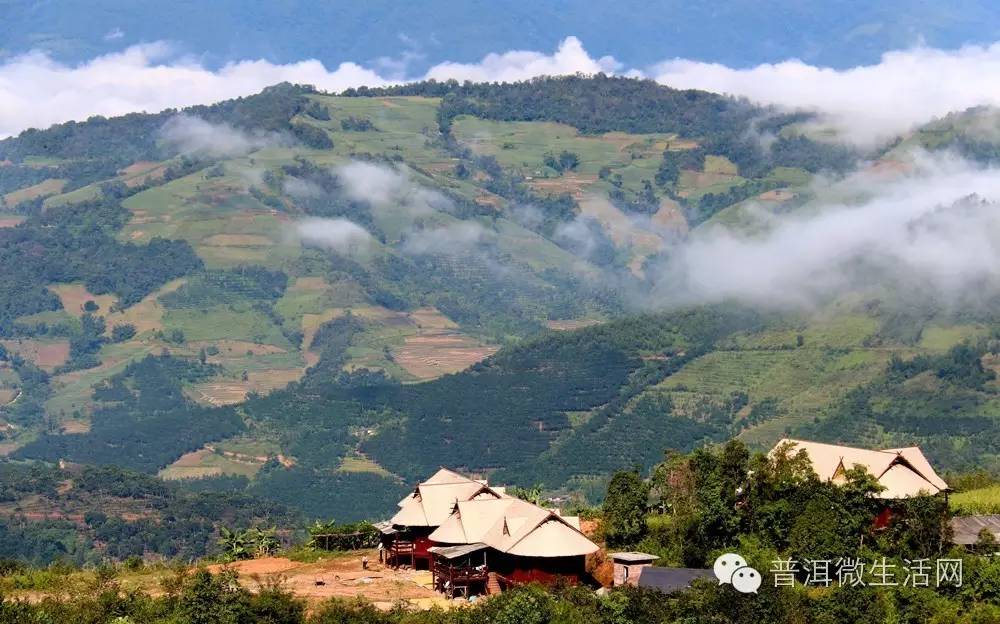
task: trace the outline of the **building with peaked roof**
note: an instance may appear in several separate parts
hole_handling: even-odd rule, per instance
[[[480,497],[457,503],[455,512],[429,536],[433,543],[443,545],[481,545],[488,568],[510,583],[547,582],[564,576],[574,582],[584,578],[586,556],[600,549],[580,531],[578,518],[562,516],[556,512],[513,497],[491,498]]]
[[[820,479],[836,483],[843,483],[846,471],[856,466],[862,466],[885,488],[878,496],[883,499],[894,500],[924,495],[932,495],[949,491],[949,486],[937,474],[919,448],[913,447],[873,450],[794,439],[784,439],[779,441],[771,452],[772,456],[780,449],[788,447],[789,454],[805,451],[814,470]]]
[[[581,532],[578,517],[568,517],[506,494],[504,488],[492,487],[484,480],[479,480],[442,468],[399,503],[399,510],[388,523],[382,524],[383,547],[390,564],[411,563],[415,566],[425,561],[435,574],[435,585],[450,593],[460,590],[499,588],[504,584],[538,581],[546,582],[562,576],[574,582],[584,579],[586,556],[600,549]]]
[[[429,538],[430,534],[451,516],[459,502],[475,499],[498,499],[506,496],[503,488],[491,488],[485,480],[473,479],[442,467],[431,477],[417,485],[412,493],[398,503],[399,511],[381,528],[383,536],[383,547],[390,564],[397,565],[405,561],[415,566],[425,562],[431,568],[433,557],[429,549],[433,544]]]

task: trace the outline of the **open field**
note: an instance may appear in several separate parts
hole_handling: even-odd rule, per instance
[[[206,448],[191,452],[184,455],[158,473],[161,478],[172,480],[205,477],[226,474],[242,475],[252,478],[264,463],[263,461],[254,461],[249,458],[234,458]]]
[[[369,458],[361,455],[355,455],[353,456],[346,456],[342,458],[338,471],[343,472],[366,473],[370,473],[389,477],[393,474]]]
[[[225,379],[220,377],[207,382],[191,386],[185,391],[190,397],[200,403],[215,406],[231,405],[243,402],[249,393],[266,394],[274,390],[284,388],[288,383],[299,380],[305,371],[301,368],[287,369],[275,369],[268,368],[260,370],[247,370],[247,378],[244,382],[241,377]]]
[[[17,389],[9,388],[0,388],[0,406],[4,406],[11,402],[18,396],[19,392]]]
[[[420,331],[418,335],[406,337],[402,346],[393,351],[394,360],[408,372],[419,379],[432,379],[443,375],[460,371],[488,357],[497,351],[497,347],[482,345],[457,331],[433,329]]]
[[[120,179],[129,187],[139,186],[153,180],[157,180],[162,179],[166,171],[167,163],[154,162],[150,161],[138,161],[127,167],[119,172]]]
[[[67,180],[61,179],[48,179],[34,185],[8,193],[2,197],[6,206],[15,206],[19,203],[41,197],[56,195],[62,192],[63,187],[67,184]]]
[[[181,330],[188,342],[227,340],[242,341],[259,344],[276,346],[285,349],[292,347],[278,327],[265,315],[249,306],[222,305],[209,308],[197,309],[168,309],[163,316],[163,325],[166,330]]]
[[[117,324],[131,324],[135,326],[138,334],[164,329],[162,321],[165,310],[159,301],[159,297],[176,290],[186,283],[185,279],[181,278],[168,283],[155,292],[149,295],[136,304],[125,310],[105,315],[108,327],[110,328]]]
[[[55,416],[68,416],[78,410],[85,414],[89,413],[93,406],[93,386],[124,370],[129,363],[159,350],[157,345],[134,340],[125,343],[104,345],[99,354],[101,364],[97,367],[68,373],[52,378],[53,395],[45,404],[46,413]]]
[[[954,511],[963,515],[986,514],[1000,514],[1000,484],[988,487],[952,494],[949,498],[950,507]]]
[[[27,218],[19,215],[12,215],[4,214],[0,213],[0,228],[9,228],[14,227],[23,222]]]
[[[0,344],[10,353],[16,353],[43,369],[50,372],[68,360],[70,347],[68,340],[13,339],[0,340]]]
[[[93,301],[99,306],[95,314],[104,316],[118,300],[114,295],[94,295],[88,292],[85,285],[78,283],[52,285],[48,288],[59,297],[65,311],[72,315],[79,317],[85,314],[84,305],[87,301]]]

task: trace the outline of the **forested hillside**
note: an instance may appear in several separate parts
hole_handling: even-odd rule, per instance
[[[344,521],[383,517],[415,481],[443,465],[491,476],[493,480],[600,498],[606,476],[616,469],[653,466],[669,448],[687,451],[738,436],[758,450],[789,434],[891,447],[918,442],[943,469],[997,469],[997,319],[992,305],[960,306],[890,282],[833,290],[805,306],[698,301],[670,280],[682,246],[724,233],[765,233],[786,216],[815,214],[829,196],[863,197],[868,188],[852,187],[856,169],[889,177],[905,173],[907,149],[952,150],[984,163],[994,162],[996,147],[969,130],[985,110],[945,119],[869,154],[812,136],[807,115],[762,109],[732,98],[601,75],[543,79],[518,84],[424,83],[330,95],[303,86],[277,85],[255,96],[204,107],[60,125],[0,141],[0,447],[11,470],[52,470],[57,463],[126,468],[189,490],[227,492],[241,505],[268,499],[315,517]],[[58,505],[42,495],[41,508]]]

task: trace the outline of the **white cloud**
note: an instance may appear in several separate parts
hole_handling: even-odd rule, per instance
[[[261,60],[243,60],[212,70],[194,59],[178,56],[170,45],[161,42],[134,46],[75,66],[64,65],[37,51],[0,63],[0,137],[26,129],[99,114],[108,116],[210,103],[254,93],[281,81],[312,85],[331,93],[362,85],[377,86],[425,78],[483,81],[516,81],[544,75],[605,72],[640,77],[644,72],[624,67],[612,57],[593,58],[576,37],[566,37],[551,54],[535,51],[511,51],[487,55],[477,63],[442,62],[421,76],[405,75],[410,62],[420,51],[411,50],[398,59],[377,59],[372,70],[348,61],[331,70],[315,59],[279,65]],[[647,70],[644,74],[672,87],[702,89],[743,96],[759,103],[821,111],[825,120],[849,140],[869,144],[937,116],[983,104],[1000,105],[1000,43],[989,46],[967,46],[951,52],[923,47],[886,53],[878,64],[838,71],[791,60],[744,69],[680,59],[665,61]]]
[[[182,114],[171,118],[164,124],[160,131],[161,140],[183,154],[194,154],[218,157],[229,157],[241,155],[271,145],[277,145],[290,142],[290,138],[274,134],[251,134],[235,128],[228,124],[212,124],[198,117]]]
[[[29,127],[43,127],[69,120],[81,120],[94,115],[114,116],[134,112],[156,112],[164,109],[211,103],[258,92],[266,87],[283,81],[314,85],[322,89],[337,91],[362,84],[376,86],[385,84],[384,80],[373,72],[353,63],[343,63],[331,72],[318,61],[310,60],[284,65],[255,60],[232,63],[213,71],[190,59],[176,57],[168,44],[155,43],[130,47],[121,52],[102,56],[77,66],[61,64],[38,52],[16,57],[0,65],[0,137],[17,133]]]
[[[551,55],[530,51],[513,51],[500,54],[489,54],[478,63],[471,64],[451,63],[442,63],[430,69],[424,78],[441,80],[454,79],[461,81],[468,80],[476,82],[508,82],[525,80],[533,77],[547,75],[562,75],[579,73],[590,74],[601,72],[612,73],[621,68],[621,64],[608,56],[597,59],[591,58],[578,38],[571,36],[562,41],[555,53]]]
[[[746,97],[755,102],[820,111],[824,114],[824,121],[852,142],[867,144],[904,132],[913,126],[947,114],[979,105],[1000,105],[1000,42],[989,46],[967,46],[953,52],[923,47],[886,53],[878,64],[841,70],[812,66],[797,60],[761,65],[747,69],[734,69],[722,65],[677,59],[656,65],[650,73],[658,81],[673,87],[702,89]]]
[[[360,161],[353,162],[336,168],[335,173],[342,182],[349,197],[355,200],[370,202],[376,209],[400,209],[412,218],[430,214],[436,211],[448,212],[453,207],[452,202],[438,192],[426,188],[412,180],[407,170]]]
[[[657,290],[653,297],[656,304],[734,300],[770,306],[811,306],[847,292],[885,286],[924,290],[954,302],[997,287],[1000,273],[1000,171],[973,166],[954,157],[918,155],[913,171],[904,176],[889,180],[870,173],[859,173],[831,188],[818,188],[819,195],[850,189],[855,196],[862,192],[865,198],[855,202],[829,201],[812,210],[777,218],[761,235],[720,227],[696,234],[685,244],[671,251],[669,263],[659,269]]]
[[[328,219],[316,218],[300,220],[296,225],[296,232],[303,243],[332,250],[342,254],[352,256],[367,253],[372,243],[372,237],[365,228],[349,220],[341,218]]]
[[[410,254],[461,255],[473,251],[478,245],[484,241],[488,233],[486,229],[474,221],[461,221],[440,227],[415,230],[408,234],[402,245],[402,250]]]

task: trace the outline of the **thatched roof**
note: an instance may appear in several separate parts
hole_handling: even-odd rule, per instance
[[[419,484],[411,494],[399,502],[399,510],[390,521],[393,525],[404,526],[437,527],[453,513],[456,502],[469,500],[478,497],[493,499],[504,497],[503,491],[489,487],[485,480],[475,480],[455,472],[442,468],[430,478]]]
[[[814,470],[821,479],[837,483],[843,481],[845,472],[855,466],[863,466],[885,488],[878,496],[884,499],[900,499],[929,494],[936,494],[949,489],[948,485],[939,477],[918,447],[873,450],[793,439],[783,439],[771,450],[772,455],[784,445],[790,445],[790,454],[805,450]]]
[[[598,547],[585,536],[574,526],[576,518],[564,518],[552,511],[516,498],[505,498],[491,499],[482,498],[457,503],[457,511],[429,536],[432,541],[444,544],[462,544],[483,543],[500,552],[529,557],[560,557],[586,555],[597,551]]]

